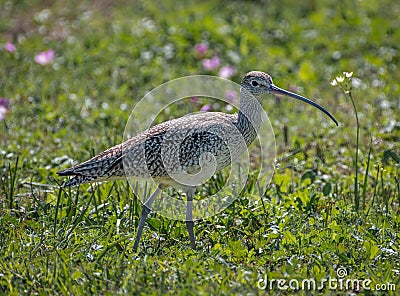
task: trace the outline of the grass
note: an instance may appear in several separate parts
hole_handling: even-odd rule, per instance
[[[1,67],[0,96],[10,99],[10,109],[0,126],[0,294],[170,294],[288,294],[292,291],[258,289],[265,278],[292,280],[338,278],[337,271],[344,267],[349,279],[370,279],[373,290],[360,289],[366,295],[380,295],[377,284],[395,285],[397,291],[385,291],[395,296],[400,288],[400,192],[399,63],[400,30],[398,20],[400,5],[395,1],[310,1],[302,3],[286,0],[278,2],[183,2],[164,1],[162,5],[144,1],[88,1],[46,4],[38,0],[0,3],[0,43],[13,42],[18,49],[14,54],[1,49]],[[208,43],[207,59],[217,53],[223,65],[232,65],[237,72],[231,79],[238,82],[245,72],[255,69],[269,72],[278,86],[292,89],[318,102],[334,114],[340,123],[338,129],[315,109],[286,98],[268,98],[264,103],[276,135],[278,159],[273,181],[258,205],[250,206],[246,193],[219,215],[196,223],[197,251],[190,250],[185,224],[152,213],[146,227],[138,254],[131,252],[141,206],[126,181],[81,186],[77,188],[59,189],[63,180],[55,173],[73,162],[83,161],[122,140],[125,124],[135,103],[150,90],[168,80],[188,75],[219,73],[205,70],[193,47],[200,42]],[[344,71],[353,72],[352,95],[358,110],[359,128],[357,172],[353,165],[356,146],[355,131],[357,126],[351,100],[330,85],[330,81]],[[170,107],[163,120],[200,110],[202,102]],[[51,64],[42,66],[34,62],[35,54],[52,48],[56,57]],[[344,295],[348,291],[338,289],[315,291],[298,291],[304,294]],[[202,197],[213,191],[218,184],[211,184],[197,191]],[[362,196],[362,203],[356,204],[355,191]]]

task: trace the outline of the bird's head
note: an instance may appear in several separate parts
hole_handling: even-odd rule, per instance
[[[302,101],[307,103],[315,107],[320,110],[324,113],[334,121],[337,126],[338,124],[337,120],[325,109],[316,103],[302,96],[297,94],[280,88],[274,85],[271,76],[263,72],[259,71],[251,71],[244,76],[242,80],[241,87],[245,89],[249,93],[259,99],[263,94],[269,94],[269,93],[288,96]]]
[[[270,93],[271,90],[273,86],[273,82],[271,76],[263,72],[257,71],[251,71],[244,76],[242,80],[241,86],[253,95],[256,96],[264,94]]]

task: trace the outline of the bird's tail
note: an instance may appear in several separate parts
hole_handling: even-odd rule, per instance
[[[60,176],[71,176],[73,177],[62,185],[63,188],[71,186],[76,186],[85,183],[95,182],[99,182],[112,179],[116,179],[124,177],[124,173],[122,159],[122,151],[120,146],[115,146],[92,158],[87,161],[70,168],[56,172]]]
[[[75,175],[75,176],[64,183],[61,187],[64,188],[72,186],[77,186],[81,184],[88,183],[95,181],[95,178],[92,178],[88,176],[79,175]]]

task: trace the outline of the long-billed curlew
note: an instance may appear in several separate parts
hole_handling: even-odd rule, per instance
[[[74,176],[62,186],[73,186],[85,183],[121,179],[126,177],[141,178],[153,178],[159,185],[143,205],[133,251],[137,250],[147,215],[150,211],[151,205],[163,188],[170,186],[181,189],[186,192],[187,197],[186,214],[186,223],[192,248],[195,248],[194,224],[192,216],[192,202],[196,187],[196,184],[181,184],[171,177],[171,173],[179,173],[173,170],[185,171],[190,174],[198,172],[202,166],[202,161],[208,161],[206,156],[213,155],[217,171],[227,166],[251,144],[257,135],[257,131],[260,126],[262,108],[260,103],[264,94],[272,93],[289,96],[308,103],[322,111],[338,125],[336,119],[326,110],[314,102],[306,98],[275,86],[269,74],[257,71],[251,71],[244,76],[241,83],[239,112],[235,114],[227,114],[219,112],[198,113],[171,120],[155,126],[122,143],[103,152],[87,161],[70,168],[57,172],[61,176]],[[177,165],[165,164],[166,158],[162,154],[162,145],[170,145],[173,140],[179,141],[171,146],[176,147],[179,160]],[[239,131],[228,146],[219,135],[232,134],[232,129]]]

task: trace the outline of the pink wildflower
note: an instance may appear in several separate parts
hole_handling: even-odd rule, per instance
[[[193,103],[197,104],[199,102],[199,98],[195,96],[194,96],[190,98],[190,101]]]
[[[228,90],[225,92],[225,96],[229,102],[237,102],[238,98],[238,95],[236,91],[232,90]]]
[[[213,108],[208,104],[204,105],[200,110],[202,112],[206,112],[211,110]]]
[[[206,44],[202,43],[195,45],[194,48],[196,51],[196,52],[199,56],[203,56],[206,52],[208,50],[208,46]]]
[[[7,113],[9,109],[9,103],[8,99],[4,98],[0,98],[0,121],[3,120],[4,120],[6,112]]]
[[[16,49],[15,45],[10,42],[8,42],[4,45],[4,49],[9,52],[12,53],[13,53],[17,50]]]
[[[228,65],[226,66],[221,67],[221,68],[218,75],[219,76],[226,79],[230,78],[231,76],[235,74],[235,69],[232,67]]]
[[[45,65],[50,63],[53,61],[54,57],[54,50],[52,49],[46,51],[38,53],[34,58],[35,62],[41,65]]]
[[[213,70],[219,67],[220,63],[220,60],[217,55],[215,55],[210,59],[204,59],[203,61],[203,65],[206,70]]]

